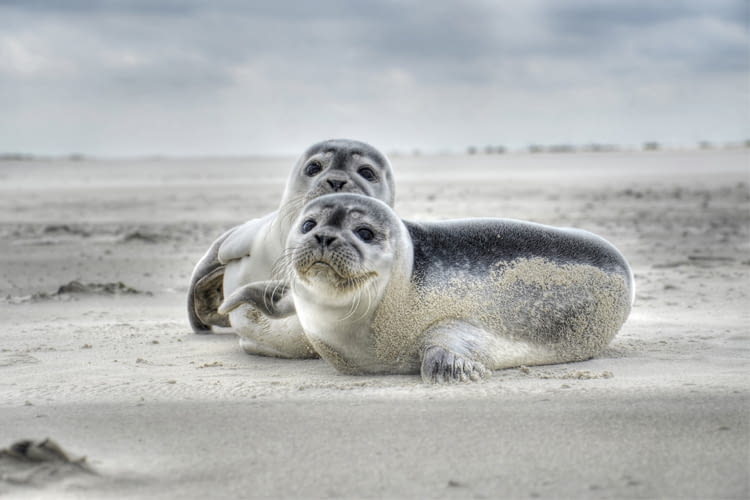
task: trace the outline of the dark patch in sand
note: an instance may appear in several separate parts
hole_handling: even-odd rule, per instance
[[[54,441],[48,438],[41,441],[25,440],[17,441],[7,448],[0,450],[0,486],[5,485],[41,487],[80,475],[92,476],[97,474],[88,464],[85,457],[75,457],[70,454]]]
[[[731,262],[735,260],[734,258],[725,256],[718,256],[696,255],[689,255],[688,258],[690,261],[707,262],[713,261],[720,262]]]
[[[165,241],[170,239],[169,237],[161,233],[149,232],[138,230],[126,232],[120,236],[120,241],[127,243],[136,241],[153,244]]]
[[[8,227],[5,233],[13,245],[24,245],[41,246],[62,244],[83,239],[90,239],[98,235],[96,229],[89,225],[75,224],[19,224]]]
[[[59,223],[51,224],[29,223],[0,223],[0,236],[10,244],[16,246],[48,246],[84,243],[117,245],[122,244],[155,244],[173,242],[187,242],[201,250],[220,234],[224,229],[217,230],[214,224],[201,224],[190,222],[135,224],[120,224],[108,222],[98,223]]]
[[[91,237],[91,231],[82,227],[78,226],[73,226],[66,224],[53,224],[44,226],[42,232],[48,235],[74,235],[84,237]]]
[[[150,296],[152,292],[144,292],[125,285],[123,282],[93,283],[84,284],[76,280],[74,280],[66,284],[60,286],[56,292],[52,293],[44,292],[40,292],[27,296],[7,296],[2,302],[12,304],[16,304],[40,302],[50,300],[73,300],[77,297],[90,295],[103,296],[138,295],[144,294]]]
[[[723,256],[699,255],[688,255],[686,260],[681,260],[662,263],[657,263],[653,265],[653,269],[668,269],[686,266],[705,268],[715,267],[717,265],[722,265],[736,261],[733,257]]]
[[[133,288],[126,286],[123,282],[95,283],[84,284],[75,280],[59,287],[55,295],[68,294],[87,294],[110,295],[135,294],[143,293]]]
[[[555,371],[557,370],[535,369],[533,370],[526,366],[521,366],[518,370],[521,374],[530,376],[541,379],[576,379],[580,380],[603,379],[608,379],[614,376],[612,372],[608,371],[603,371],[599,373],[588,371],[590,370],[569,370],[565,372]]]
[[[3,353],[4,354],[0,354],[0,367],[13,366],[25,364],[35,364],[40,362],[40,360],[28,354],[24,353],[11,353],[7,354]]]

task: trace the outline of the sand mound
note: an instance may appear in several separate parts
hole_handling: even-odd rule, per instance
[[[52,293],[44,292],[38,292],[28,296],[12,296],[8,295],[5,299],[0,301],[11,304],[16,304],[40,302],[51,300],[74,300],[76,297],[89,295],[104,296],[139,295],[151,295],[151,292],[144,292],[128,286],[122,282],[90,283],[86,284],[76,280],[74,280],[60,286],[57,291]]]
[[[95,471],[87,464],[85,457],[74,457],[52,440],[48,438],[41,441],[21,440],[14,443],[6,449],[0,449],[0,485],[41,487],[79,476],[97,475]]]
[[[168,241],[170,237],[164,234],[153,232],[137,230],[123,232],[120,236],[120,241],[125,243],[130,242],[140,242],[153,244]]]
[[[133,288],[127,286],[122,282],[98,283],[93,283],[85,284],[74,280],[64,285],[60,286],[58,290],[54,295],[71,294],[89,294],[106,295],[139,294],[144,293]]]

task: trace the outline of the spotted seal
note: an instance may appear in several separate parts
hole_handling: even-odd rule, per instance
[[[188,292],[188,315],[193,331],[197,333],[210,333],[213,327],[229,327],[240,336],[240,344],[247,353],[292,358],[316,357],[293,314],[280,319],[269,318],[248,305],[224,315],[217,310],[223,299],[241,286],[270,278],[274,264],[282,254],[289,230],[304,204],[322,195],[332,193],[356,193],[376,198],[389,205],[393,205],[395,192],[392,168],[387,157],[372,146],[363,142],[345,139],[322,141],[309,147],[299,159],[290,174],[278,210],[231,229],[219,237],[200,260],[193,271]]]
[[[271,317],[280,318],[295,312],[309,341],[321,357],[346,374],[420,374],[427,383],[478,380],[494,370],[523,365],[534,365],[581,361],[595,356],[610,342],[628,317],[634,297],[633,273],[621,252],[602,238],[580,229],[558,228],[518,220],[490,218],[454,220],[439,222],[402,221],[387,205],[378,200],[350,194],[330,194],[311,201],[302,210],[289,234],[286,251],[279,267],[282,279],[240,287],[219,308],[223,313],[249,302]]]

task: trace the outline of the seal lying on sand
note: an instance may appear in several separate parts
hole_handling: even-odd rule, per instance
[[[632,271],[620,252],[604,239],[582,230],[557,228],[509,219],[470,219],[424,223],[401,221],[389,207],[378,200],[350,194],[333,194],[318,198],[305,206],[288,236],[287,249],[279,269],[282,280],[248,285],[231,294],[218,310],[227,312],[249,301],[269,316],[281,317],[295,312],[310,342],[322,358],[347,374],[397,374],[420,373],[426,382],[474,381],[499,368],[586,360],[597,354],[611,341],[628,316],[635,293]]]
[[[305,203],[322,195],[335,192],[356,193],[377,198],[390,205],[394,202],[394,181],[390,163],[384,155],[370,145],[356,141],[339,139],[321,142],[310,147],[300,158],[291,172],[278,210],[267,215],[231,229],[216,240],[198,263],[193,272],[188,293],[188,314],[191,326],[196,333],[209,333],[212,326],[231,327],[240,337],[240,344],[248,353],[293,358],[312,357],[317,355],[304,336],[297,320],[293,315],[278,320],[266,317],[249,305],[236,309],[229,315],[218,312],[217,308],[226,296],[242,285],[271,278],[273,265],[282,254],[289,230]]]

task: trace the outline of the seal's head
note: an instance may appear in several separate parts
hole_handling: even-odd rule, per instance
[[[389,207],[379,200],[355,194],[333,194],[319,197],[306,205],[291,230],[287,242],[287,268],[293,275],[295,292],[319,304],[334,305],[350,304],[364,293],[378,295],[389,281],[392,274],[399,266],[399,256],[405,252],[405,229],[401,221]]]
[[[392,207],[395,190],[392,169],[386,156],[373,147],[363,142],[345,139],[334,139],[311,145],[299,159],[290,175],[281,204],[282,208],[292,205],[299,209],[307,202],[325,194],[336,193],[355,193],[379,199]]]

